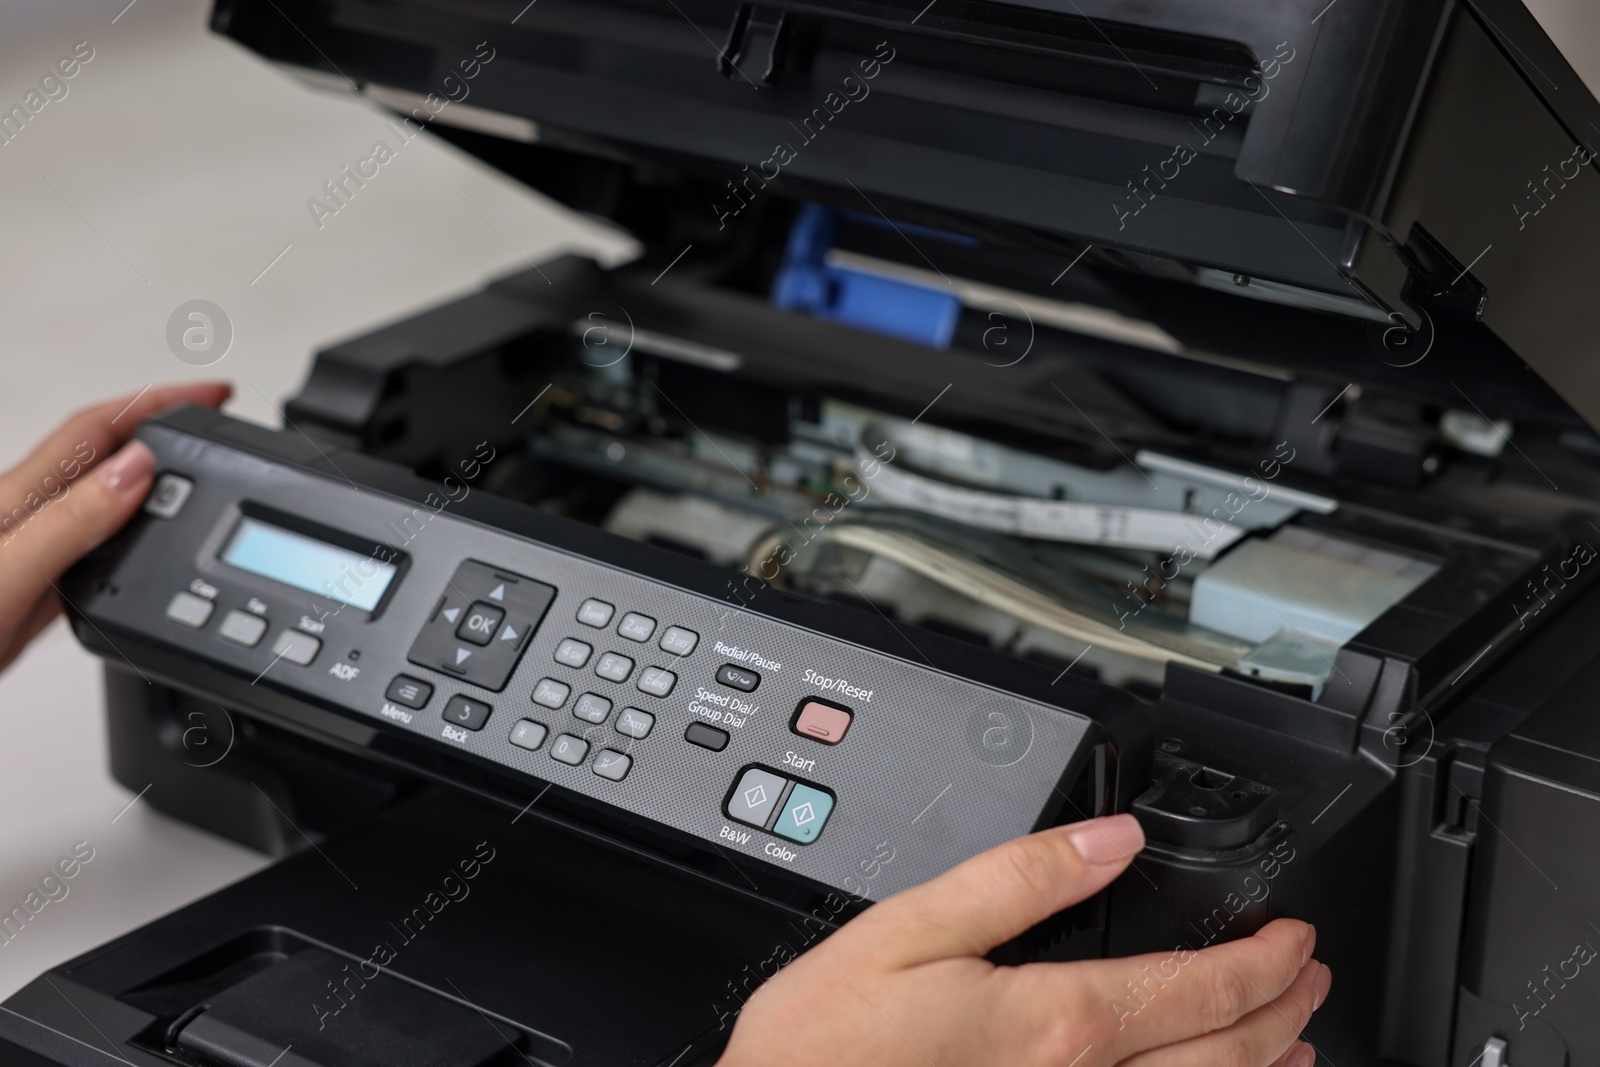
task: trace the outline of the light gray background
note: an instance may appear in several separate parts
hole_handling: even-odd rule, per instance
[[[484,280],[571,247],[610,257],[628,254],[626,244],[426,136],[407,146],[319,232],[305,201],[385,134],[377,111],[357,100],[312,92],[205,30],[203,0],[0,0],[0,105],[16,104],[58,58],[88,40],[96,56],[11,144],[0,145],[0,467],[11,464],[66,414],[90,401],[173,379],[219,375],[235,381],[234,413],[276,425],[276,407],[298,387],[313,349],[478,286]],[[19,902],[49,866],[83,840],[96,850],[62,901],[49,904],[12,942],[0,945],[0,998],[49,967],[255,870],[264,860],[251,852],[160,816],[108,777],[98,664],[57,623],[0,680],[0,912]],[[185,366],[165,348],[164,325],[174,307],[198,297],[218,303],[232,319],[236,337],[230,354],[208,372]],[[1591,86],[1600,85],[1600,7],[1589,0],[1530,0],[1530,4]]]

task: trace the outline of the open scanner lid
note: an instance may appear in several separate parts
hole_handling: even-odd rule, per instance
[[[1600,266],[1600,183],[1588,145],[1600,143],[1600,106],[1518,0],[1143,0],[769,0],[217,0],[212,26],[256,51],[416,116],[511,173],[582,208],[624,214],[561,159],[607,160],[656,177],[650,207],[677,218],[670,227],[632,202],[629,228],[715,248],[746,224],[742,208],[759,190],[978,239],[1003,283],[1047,295],[1133,294],[1144,315],[1186,346],[1300,372],[1433,398],[1445,406],[1567,427],[1600,426],[1600,335],[1588,318],[1587,284]]]

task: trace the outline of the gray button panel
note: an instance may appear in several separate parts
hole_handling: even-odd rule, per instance
[[[224,618],[218,632],[223,638],[246,647],[252,647],[259,643],[267,628],[267,621],[260,617],[240,610],[232,610]]]
[[[613,705],[611,701],[595,694],[589,693],[580,697],[574,708],[573,716],[595,724],[603,723],[609,714]]]
[[[320,648],[320,640],[300,632],[286,629],[279,634],[272,647],[273,654],[287,662],[302,666],[309,665],[315,657]]]
[[[143,431],[161,459],[158,470],[180,470],[196,487],[175,520],[142,516],[143,527],[169,536],[119,540],[109,560],[122,595],[85,589],[74,601],[106,632],[162,632],[196,661],[232,666],[246,683],[276,656],[273,642],[285,628],[306,636],[288,639],[317,649],[308,665],[276,664],[261,681],[281,693],[370,722],[384,732],[446,739],[475,765],[554,782],[746,860],[826,886],[849,886],[876,900],[1028,830],[1058,797],[1053,791],[1085,738],[1087,715],[1053,707],[925,665],[900,646],[887,653],[827,633],[827,617],[794,609],[809,626],[790,621],[781,597],[760,610],[714,584],[688,590],[673,584],[679,572],[641,552],[634,570],[462,517],[452,508],[414,515],[413,504],[176,427],[152,424]],[[331,609],[319,634],[298,623],[310,606],[218,561],[216,551],[235,527],[238,500],[336,526],[351,538],[395,547],[409,559],[376,612]],[[808,849],[783,840],[793,855],[765,849],[775,835],[729,818],[723,803],[747,767],[791,777],[783,758],[793,749],[792,772],[842,798],[824,833]],[[794,708],[848,692],[874,693],[848,700],[860,713],[837,747],[791,731]],[[495,703],[502,717],[464,741],[439,711],[456,694]],[[219,624],[253,595],[266,602],[267,629],[253,649],[222,639]],[[505,608],[505,617],[482,646],[457,634],[474,603]],[[216,603],[198,630],[164,617],[168,603],[180,590]],[[435,689],[422,714],[385,695],[401,671]],[[864,888],[858,866],[898,826],[898,858]],[[603,749],[630,756],[633,764],[619,783],[590,770]],[[574,705],[585,692],[613,702],[602,724],[572,717]],[[635,642],[616,631],[629,612],[658,621],[647,642]],[[558,710],[532,702],[532,694],[544,677],[571,689]],[[536,582],[556,591],[544,619],[517,599]],[[635,687],[649,669],[677,676],[667,697],[648,695]],[[554,659],[563,638],[592,646],[581,669]],[[1088,685],[1069,693],[1091,715],[1116,704]],[[572,737],[562,753],[584,756],[575,766],[544,757],[560,734]],[[605,654],[621,655],[621,682],[594,673]],[[738,668],[749,691],[716,679],[723,664]],[[431,638],[410,663],[409,651],[424,626]],[[1012,739],[1002,752],[988,742],[998,732]],[[588,599],[599,603],[582,622],[575,617]],[[451,577],[469,560],[470,585]],[[674,630],[697,635],[692,652],[679,657],[688,640]],[[750,833],[746,840],[720,834],[723,826]],[[802,802],[787,799],[768,824]],[[840,680],[822,689],[816,678]]]
[[[204,625],[214,610],[213,602],[187,592],[179,592],[170,600],[165,613],[167,618],[193,628],[198,628]]]

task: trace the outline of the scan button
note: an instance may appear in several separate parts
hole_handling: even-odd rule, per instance
[[[321,643],[318,639],[296,631],[286,629],[280,632],[272,648],[273,653],[279,658],[300,666],[310,665],[320,648]]]

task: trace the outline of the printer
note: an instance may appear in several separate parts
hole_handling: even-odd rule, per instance
[[[565,255],[321,352],[276,430],[183,408],[138,430],[158,458],[156,489],[136,520],[72,571],[63,587],[78,638],[103,658],[112,774],[162,812],[279,857],[263,870],[50,971],[3,1003],[4,1063],[296,1067],[710,1064],[759,983],[872,904],[1012,836],[1116,810],[1139,817],[1150,846],[1110,889],[994,951],[997,963],[1104,957],[1230,941],[1283,914],[1311,921],[1340,988],[1306,1031],[1325,1064],[1554,1067],[1600,1063],[1593,969],[1600,932],[1600,592],[1600,350],[1589,289],[1600,263],[1600,105],[1516,0],[761,0],[216,0],[211,29],[327,90],[364,94],[387,110],[374,144],[306,204],[315,221],[341,212],[424,129],[639,244],[622,265]]]

